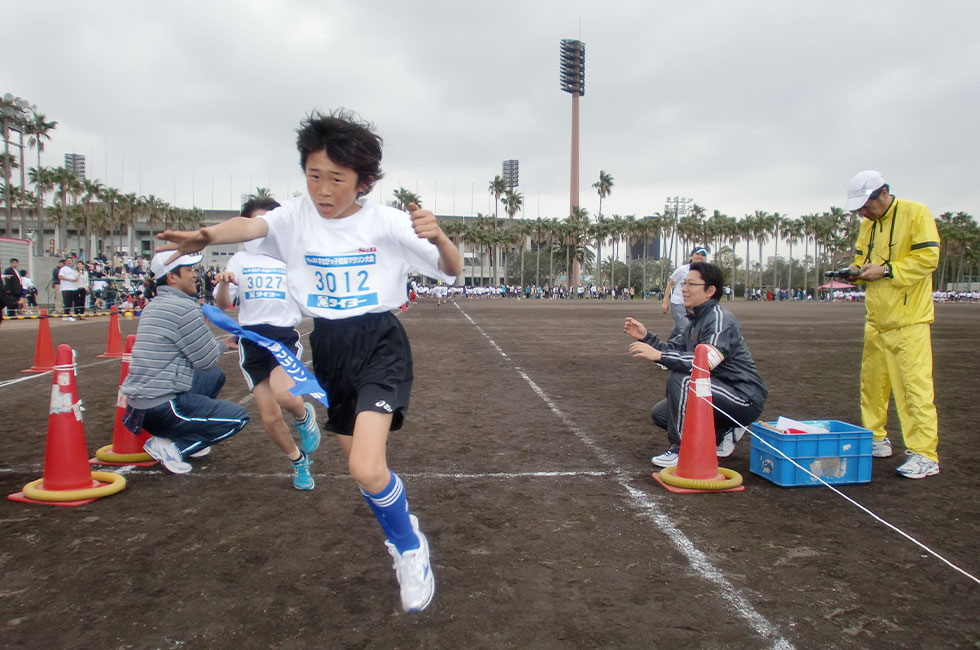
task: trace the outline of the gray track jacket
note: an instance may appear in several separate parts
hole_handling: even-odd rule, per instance
[[[706,343],[716,347],[723,356],[722,362],[711,371],[711,376],[722,381],[758,407],[764,405],[768,392],[742,336],[739,323],[731,313],[720,306],[717,300],[711,299],[695,308],[690,323],[679,338],[669,341],[662,341],[650,331],[642,341],[663,352],[660,363],[673,370],[688,373],[692,371],[695,347],[699,344]]]

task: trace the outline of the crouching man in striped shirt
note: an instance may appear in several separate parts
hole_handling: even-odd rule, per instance
[[[142,312],[128,375],[121,388],[128,401],[124,423],[134,434],[144,430],[152,435],[143,449],[172,473],[188,473],[192,466],[184,459],[208,455],[211,446],[230,437],[245,427],[249,420],[246,410],[236,403],[215,399],[225,382],[225,375],[216,364],[222,352],[238,347],[231,339],[218,340],[211,334],[197,302],[196,273],[193,267],[203,259],[200,254],[182,256],[169,263],[172,251],[156,254],[149,265],[155,279],[157,295]]]

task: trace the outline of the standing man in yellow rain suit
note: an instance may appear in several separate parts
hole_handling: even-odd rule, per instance
[[[926,205],[896,198],[878,171],[866,170],[857,174],[848,185],[846,209],[863,217],[856,245],[855,258],[851,268],[860,274],[852,279],[866,283],[866,319],[861,376],[861,405],[863,425],[874,432],[873,457],[889,457],[893,452],[885,430],[890,392],[894,394],[908,459],[896,472],[907,478],[919,479],[938,474],[938,425],[934,397],[930,324],[934,319],[932,275],[939,262],[940,240],[935,220]]]

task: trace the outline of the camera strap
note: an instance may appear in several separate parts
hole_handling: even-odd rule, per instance
[[[893,238],[898,209],[897,198],[893,198],[893,202],[889,209],[894,206],[894,210],[890,227],[887,257],[878,254],[884,261],[883,266],[891,267],[890,260],[892,253]],[[868,248],[868,252],[865,259],[865,263],[871,263],[871,255],[875,247],[875,238],[876,228],[880,223],[880,219],[873,224]]]

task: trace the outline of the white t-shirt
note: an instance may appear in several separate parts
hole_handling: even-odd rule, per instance
[[[670,277],[674,284],[673,285],[670,301],[673,304],[683,304],[682,284],[685,280],[690,270],[690,264],[685,264],[680,266],[674,271]]]
[[[77,272],[71,267],[66,265],[59,270],[60,290],[63,291],[73,291],[77,289],[77,283],[79,276]]]
[[[301,314],[298,306],[289,293],[287,286],[286,267],[283,262],[267,255],[257,254],[245,251],[234,253],[224,270],[233,273],[237,283],[228,283],[229,297],[233,302],[237,295],[240,300],[238,319],[240,324],[245,325],[267,324],[282,327],[294,327],[301,319]],[[218,289],[216,285],[213,293],[216,297]]]
[[[280,207],[257,217],[267,220],[269,233],[257,246],[258,251],[284,261],[287,269],[289,289],[304,314],[333,320],[350,318],[368,313],[381,313],[396,309],[406,302],[407,277],[411,270],[453,284],[456,278],[445,274],[438,269],[439,253],[437,247],[415,234],[410,217],[402,211],[366,201],[358,201],[362,207],[352,215],[338,219],[325,219],[319,216],[311,200],[304,196],[289,201]]]

